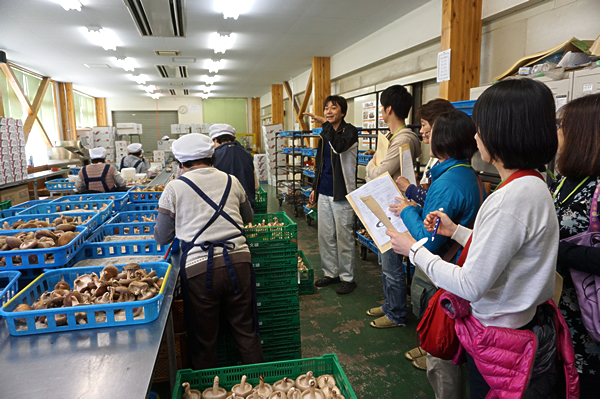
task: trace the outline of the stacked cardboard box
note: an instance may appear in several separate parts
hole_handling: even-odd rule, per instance
[[[260,183],[268,183],[268,159],[266,154],[254,154],[254,166],[257,177]]]
[[[119,135],[140,135],[143,133],[142,124],[134,123],[117,123],[117,127],[116,134]]]
[[[106,163],[114,163],[118,160],[116,159],[115,146],[115,127],[93,127],[90,132],[90,138],[89,142],[90,148],[97,148],[102,147],[106,149]]]
[[[286,170],[277,168],[277,162],[280,161],[282,166],[286,162],[285,155],[278,152],[281,151],[281,144],[283,144],[283,140],[276,140],[277,133],[283,130],[282,124],[276,125],[262,126],[262,140],[263,146],[267,155],[268,163],[268,180],[270,185],[277,186],[277,180],[285,180],[286,176]],[[278,178],[277,176],[283,176]]]
[[[0,118],[0,184],[11,183],[22,180],[27,176],[27,159],[25,151],[25,140],[23,130],[23,124],[22,120],[10,118]]]
[[[115,153],[116,157],[115,158],[117,163],[120,163],[121,158],[122,158],[127,155],[127,148],[131,142],[127,141],[119,140],[120,141],[115,141]]]
[[[210,124],[171,124],[171,134],[178,134],[199,133],[203,133],[208,134],[208,127],[204,132],[204,125],[210,126]]]
[[[163,150],[154,150],[153,153],[153,162],[158,163],[162,163],[160,164],[164,165],[165,159],[165,151]]]

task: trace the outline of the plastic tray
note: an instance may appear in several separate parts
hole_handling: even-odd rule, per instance
[[[72,167],[68,168],[70,169],[72,175],[78,175],[81,169],[81,167]]]
[[[147,323],[155,320],[158,316],[164,296],[163,292],[171,270],[171,265],[165,262],[141,263],[140,266],[148,271],[155,270],[158,277],[165,277],[158,295],[148,300],[96,305],[84,305],[73,307],[48,309],[19,312],[12,312],[19,303],[33,304],[45,291],[51,291],[57,282],[62,279],[72,285],[74,280],[81,275],[94,272],[99,275],[104,266],[98,266],[50,270],[41,275],[1,308],[0,313],[5,317],[10,335],[29,335],[55,332],[130,325]],[[47,327],[42,328],[37,327],[34,319],[39,316],[46,316],[48,321]],[[76,324],[75,313],[86,313],[88,324]],[[67,324],[63,326],[57,326],[55,320],[56,315],[67,315]],[[125,310],[125,321],[115,321],[115,314],[117,310]],[[142,315],[134,319],[133,308],[144,308]],[[18,319],[26,323],[26,327],[22,330],[17,329]],[[97,320],[97,316],[105,316],[106,320]],[[121,270],[124,265],[115,265]]]
[[[305,214],[307,215],[312,219],[316,221],[318,221],[318,215],[317,208],[309,208],[305,205],[303,205],[303,209]]]
[[[158,202],[141,202],[139,203],[129,203],[122,208],[121,210],[122,212],[137,211],[151,211],[158,210]]]
[[[373,252],[375,253],[379,253],[379,251],[377,247],[374,243],[374,241],[366,238],[364,236],[357,232],[357,238],[359,242],[360,242],[368,248]]]
[[[71,181],[67,178],[61,178],[59,179],[55,179],[50,181],[46,181],[45,184],[47,188],[49,191],[58,190],[64,190],[75,189],[75,182]]]
[[[271,384],[285,377],[295,379],[302,374],[312,371],[316,377],[325,374],[332,374],[343,397],[353,399],[357,398],[335,354],[326,354],[321,357],[291,360],[258,364],[237,366],[196,371],[187,369],[178,371],[174,387],[172,399],[181,399],[183,391],[182,382],[190,382],[191,388],[200,390],[201,393],[207,388],[212,387],[214,377],[218,375],[221,386],[229,390],[241,380],[242,375],[247,375],[247,382],[257,386],[259,382],[259,377],[263,376],[265,382]]]
[[[299,287],[299,295],[309,295],[314,293],[314,269],[306,257],[302,250],[298,250],[298,256],[302,258],[306,267],[309,269],[307,270],[297,270],[297,276]]]
[[[282,131],[278,133],[280,137],[293,137],[302,135],[302,131]]]
[[[134,186],[128,193],[130,202],[138,203],[139,202],[157,202],[162,194],[162,191],[147,191],[137,192],[132,190],[139,188],[145,188],[149,186]]]
[[[154,239],[102,242],[107,235],[114,235],[114,228],[119,225],[105,225],[95,233],[88,241],[70,264],[73,265],[84,259],[126,256],[164,256],[167,252],[169,245],[160,245]],[[179,242],[174,239],[173,249],[177,250],[179,246]]]
[[[118,213],[114,216],[108,222],[109,224],[128,223],[148,223],[155,224],[158,211],[126,211]],[[143,221],[143,217],[150,217],[154,216],[155,221],[147,222]]]
[[[301,189],[304,196],[309,197],[312,191],[313,191],[312,187],[308,186],[306,187],[302,187]]]
[[[358,157],[358,163],[364,165],[368,164],[369,162],[373,157],[373,155],[369,155],[359,154]]]
[[[267,207],[267,194],[265,190],[261,187],[259,187],[255,194],[255,200],[254,204],[256,213],[266,213]]]
[[[12,204],[12,201],[10,200],[6,200],[8,201],[0,201],[0,210],[5,210],[11,208]]]
[[[306,147],[302,149],[302,155],[313,157],[316,157],[317,153],[317,148],[314,148]]]
[[[53,220],[62,216],[70,216],[74,218],[81,218],[82,221],[88,219],[88,220],[80,225],[87,228],[86,234],[89,236],[91,234],[104,222],[103,218],[103,214],[99,213],[85,212],[69,212],[64,214],[57,213],[43,214],[21,214],[0,220],[0,234],[5,234],[6,232],[17,231],[24,231],[22,230],[6,230],[2,229],[2,224],[5,222],[11,224],[19,220],[25,221],[24,222],[37,219],[51,223]],[[32,229],[26,229],[29,230],[34,230],[45,229],[43,228],[36,228]]]
[[[312,129],[312,134],[315,135],[320,135],[322,132],[322,128],[314,128],[316,129]]]
[[[307,168],[303,168],[303,174],[309,177],[313,178],[315,177],[315,173],[314,170],[311,170]]]
[[[14,216],[20,212],[22,211],[22,209],[18,209],[12,208],[10,209],[0,210],[0,218],[2,219]]]
[[[18,271],[14,270],[15,271],[0,271],[0,306],[2,306],[6,303],[13,297],[17,294],[18,290],[18,280],[22,274]]]
[[[43,203],[49,203],[53,200],[47,199],[40,199],[38,200],[32,200],[13,206],[12,209],[17,209],[19,213],[20,212],[21,212],[25,209],[30,208],[35,205]]]
[[[270,308],[284,305],[290,307],[295,307],[299,306],[298,291],[298,287],[296,283],[295,285],[287,287],[277,287],[261,290],[257,288],[257,308]]]
[[[285,147],[280,151],[284,154],[288,154],[301,155],[303,149],[300,147],[295,148],[293,147]]]
[[[297,264],[297,245],[273,243],[263,247],[259,247],[251,248],[252,263],[255,268],[267,267],[271,265]]]
[[[105,221],[112,212],[114,208],[114,200],[95,200],[93,201],[82,201],[60,202],[52,203],[54,202],[42,203],[38,204],[26,209],[19,213],[19,215],[40,215],[40,214],[73,212],[77,211],[82,212],[97,212],[102,214],[102,220]],[[102,209],[103,205],[106,208]]]
[[[286,212],[276,212],[278,213],[262,214],[255,215],[253,223],[259,223],[265,220],[267,224],[273,222],[276,217],[278,221],[284,223],[284,226],[256,227],[246,228],[245,231],[248,245],[251,249],[268,245],[275,242],[280,244],[287,243],[297,243],[297,224],[287,216]]]
[[[87,229],[82,226],[77,226],[76,231],[80,233],[67,245],[60,247],[41,249],[18,250],[8,251],[0,251],[0,259],[4,259],[6,266],[3,267],[4,270],[16,270],[38,268],[54,268],[66,265],[76,254],[81,248],[87,236]],[[13,236],[21,231],[4,231],[3,235]],[[22,265],[15,265],[12,263],[20,257]],[[52,259],[47,258],[47,255],[53,255]],[[53,230],[51,227],[49,230]]]
[[[458,101],[450,103],[457,109],[465,113],[470,116],[472,116],[472,113],[474,105],[476,101],[477,100],[468,100],[464,101]]]
[[[52,201],[52,203],[62,202],[93,201],[106,200],[110,200],[114,201],[114,210],[119,211],[128,203],[129,199],[127,192],[115,192],[113,193],[105,193],[73,195],[64,196],[59,198]]]

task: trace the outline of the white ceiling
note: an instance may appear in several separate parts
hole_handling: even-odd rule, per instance
[[[222,57],[227,63],[220,73],[210,97],[255,97],[270,92],[270,84],[279,83],[310,69],[312,56],[331,56],[424,4],[430,0],[253,0],[251,10],[236,20],[225,19],[214,10],[215,0],[186,0],[186,38],[141,37],[123,0],[80,0],[84,6],[81,12],[67,11],[51,0],[0,0],[0,49],[5,50],[9,61],[57,81],[73,82],[76,88],[91,95],[101,97],[134,97],[147,95],[136,83],[127,78],[128,73],[112,64],[111,57],[132,57],[138,64],[134,74],[146,74],[151,80],[146,84],[157,85],[161,92],[168,94],[169,88],[176,88],[178,95],[182,92],[179,87],[168,86],[170,82],[184,82],[191,95],[199,95],[200,77],[208,72],[204,67],[204,61],[215,56],[214,51],[208,48],[208,37],[211,32],[234,32],[237,41]],[[171,58],[155,56],[154,50],[180,50],[182,57],[195,57],[197,62],[188,65],[189,79],[163,79],[155,68],[156,64],[177,65]],[[115,32],[122,43],[115,51],[107,51],[91,43],[80,31],[81,27],[105,27]],[[112,68],[100,69],[89,69],[83,64],[108,64]],[[150,0],[156,2],[169,0]]]

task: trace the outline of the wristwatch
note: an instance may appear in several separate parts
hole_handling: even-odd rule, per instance
[[[425,237],[413,244],[410,249],[409,255],[409,259],[412,264],[415,265],[415,263],[414,258],[418,250],[422,248],[428,241],[429,237]]]

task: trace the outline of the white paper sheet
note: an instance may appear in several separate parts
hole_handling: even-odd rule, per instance
[[[376,151],[375,158],[375,166],[377,166],[378,167],[385,157],[388,151],[389,147],[389,142],[385,135],[380,132],[378,132],[378,138]]]
[[[447,49],[449,50],[442,51],[438,53],[437,66],[437,82],[439,83],[445,81],[450,81],[450,69],[451,49]]]
[[[401,171],[401,175],[407,179],[412,184],[416,186],[416,181],[413,162],[409,144],[405,144],[401,146],[399,154],[400,158]]]
[[[401,218],[388,209],[390,204],[394,204],[398,203],[395,197],[401,197],[399,190],[389,174],[390,173],[386,173],[381,176],[373,180],[347,195],[358,216],[366,227],[378,248],[386,250],[390,248],[390,237],[385,234],[387,229],[382,223],[360,198],[370,196],[379,203],[386,215],[398,232],[406,232],[407,230]]]

